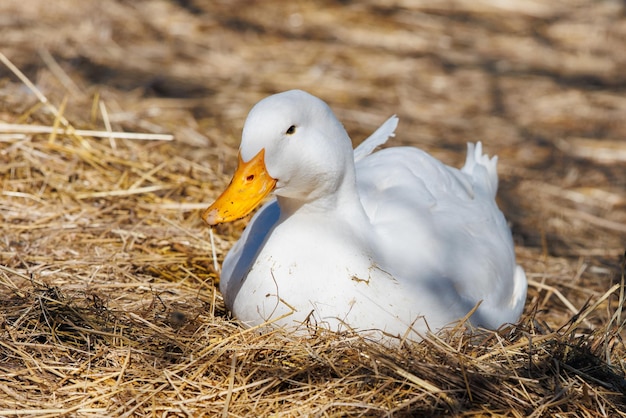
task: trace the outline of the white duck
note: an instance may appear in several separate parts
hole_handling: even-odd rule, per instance
[[[250,112],[244,126],[237,170],[228,188],[202,215],[210,226],[247,216],[272,190],[276,197],[258,211],[224,260],[220,285],[227,307],[244,325],[253,326],[268,322],[285,327],[303,329],[312,324],[336,330],[381,331],[388,336],[406,336],[417,341],[426,329],[437,330],[462,318],[480,303],[470,320],[473,325],[494,329],[518,319],[525,303],[527,283],[524,271],[516,265],[511,233],[495,201],[497,186],[496,159],[482,155],[482,143],[468,144],[467,161],[461,170],[448,167],[421,150],[411,147],[388,148],[369,154],[392,135],[398,120],[393,116],[353,152],[349,136],[325,102],[303,91],[292,90],[262,99]]]

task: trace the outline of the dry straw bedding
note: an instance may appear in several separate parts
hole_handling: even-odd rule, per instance
[[[32,1],[28,6],[9,0],[0,5],[3,62],[0,67],[0,226],[0,416],[464,416],[624,416],[626,390],[623,299],[626,189],[625,160],[626,23],[623,2],[526,2],[454,1],[433,5],[416,1],[318,2],[221,3],[148,1],[124,2]],[[248,108],[266,94],[292,87],[305,88],[329,101],[357,142],[395,111],[402,119],[395,142],[422,146],[452,165],[461,162],[465,140],[482,138],[489,152],[501,156],[501,205],[512,223],[518,256],[530,279],[527,309],[519,323],[495,332],[457,328],[396,347],[385,347],[352,334],[335,335],[312,329],[308,338],[296,338],[280,331],[264,334],[242,328],[228,316],[218,291],[212,248],[220,263],[246,222],[216,228],[213,240],[197,214],[227,182],[235,160],[239,131]]]

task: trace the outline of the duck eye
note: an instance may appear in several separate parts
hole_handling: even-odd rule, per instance
[[[296,126],[294,125],[292,125],[287,129],[286,133],[287,135],[291,135],[295,133],[296,129]]]

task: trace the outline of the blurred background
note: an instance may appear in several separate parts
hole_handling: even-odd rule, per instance
[[[33,81],[52,102],[59,103],[67,96],[67,111],[75,125],[103,126],[98,113],[90,109],[96,95],[106,103],[113,130],[175,133],[176,143],[146,147],[144,151],[186,156],[221,172],[226,180],[233,167],[242,124],[251,105],[267,95],[292,88],[305,89],[328,102],[357,144],[393,113],[400,117],[400,125],[390,145],[408,144],[421,147],[449,164],[462,165],[466,141],[483,141],[487,153],[499,155],[501,181],[500,202],[521,247],[540,248],[544,254],[617,260],[626,242],[626,2],[614,0],[512,1],[482,0],[424,1],[420,0],[296,1],[109,0],[105,1],[61,0],[3,0],[0,6],[0,50]],[[0,82],[4,84],[0,99],[0,119],[25,112],[36,102],[4,65],[0,65]],[[207,202],[219,191],[207,190]]]

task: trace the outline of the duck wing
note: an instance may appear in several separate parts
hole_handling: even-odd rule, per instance
[[[382,267],[415,292],[434,294],[447,309],[468,313],[479,301],[481,305],[472,318],[473,324],[496,329],[501,323],[515,321],[521,312],[525,298],[526,280],[522,269],[516,266],[512,236],[505,219],[494,199],[497,186],[496,159],[483,156],[481,145],[469,144],[468,149],[469,156],[464,167],[460,170],[447,166],[423,151],[412,147],[397,147],[381,150],[359,161],[356,166],[359,195],[378,242],[377,248],[384,263]]]

